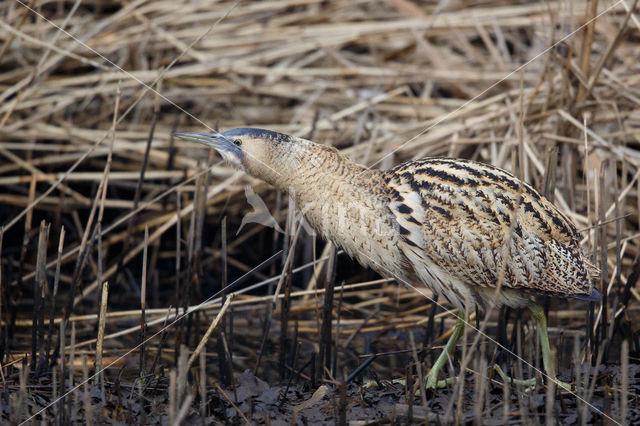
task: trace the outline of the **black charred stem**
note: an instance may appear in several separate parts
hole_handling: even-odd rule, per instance
[[[282,404],[283,401],[287,394],[294,377],[298,377],[300,373],[295,370],[299,353],[300,346],[301,346],[300,342],[295,341],[297,340],[298,323],[296,320],[296,324],[295,331],[296,339],[294,339],[293,356],[292,358],[291,369],[287,383],[285,388],[281,394],[278,400],[278,404]]]
[[[253,372],[254,375],[256,375],[266,348],[267,343],[270,329],[272,321],[273,310],[274,304],[271,300],[265,302],[266,309],[265,310],[265,315],[263,323],[263,334],[255,366]]]
[[[47,284],[46,267],[47,251],[50,225],[43,221],[41,221],[37,252],[36,274],[34,282],[34,306],[32,330],[32,362],[31,369],[36,372],[37,377],[44,373],[47,366],[44,343],[44,313],[45,309],[44,302],[44,295]],[[39,349],[39,353],[36,358],[36,344]]]
[[[338,424],[341,426],[346,426],[347,422],[346,410],[347,408],[347,389],[346,372],[346,368],[344,368],[341,374],[341,379],[339,387],[339,392],[338,415]]]
[[[331,337],[332,333],[332,312],[334,296],[336,264],[336,250],[332,246],[326,266],[326,271],[325,294],[322,314],[321,337],[320,341],[319,366],[319,371],[330,371],[332,363],[332,341]]]
[[[435,294],[434,300],[429,311],[429,318],[427,324],[423,341],[423,347],[428,347],[431,342],[434,335],[435,327],[435,314],[437,310],[438,306],[437,302],[439,297]],[[421,351],[419,359],[423,363],[429,351]],[[433,364],[433,356],[431,356],[431,364]]]
[[[373,354],[363,361],[347,378],[345,382],[349,383],[353,380],[362,372],[377,358],[377,354]]]
[[[286,276],[283,285],[283,297],[281,300],[281,321],[280,340],[279,345],[280,349],[279,358],[280,381],[285,379],[285,369],[287,361],[288,346],[288,328],[291,302],[290,298],[291,288],[291,274],[292,264],[290,261],[287,267]]]

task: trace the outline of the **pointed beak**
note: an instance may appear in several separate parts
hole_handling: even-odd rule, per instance
[[[176,132],[171,134],[179,138],[203,144],[220,151],[228,151],[232,152],[236,151],[236,147],[233,142],[219,133],[210,133],[188,132]]]
[[[234,144],[233,140],[219,133],[180,132],[175,132],[173,136],[186,140],[203,144],[215,149],[221,155],[224,160],[234,166],[242,169],[244,156],[242,149]]]

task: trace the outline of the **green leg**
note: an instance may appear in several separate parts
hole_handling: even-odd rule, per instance
[[[524,386],[527,392],[535,390],[535,388],[537,381],[535,377],[528,379],[515,379],[507,375],[498,364],[494,364],[494,369],[502,379],[503,381],[520,386]]]
[[[544,310],[540,305],[531,305],[530,309],[535,320],[536,320],[540,337],[543,365],[546,374],[551,377],[557,386],[568,391],[572,391],[572,385],[561,381],[557,379],[554,372],[550,370],[550,364],[549,360],[550,354],[550,347],[547,326],[547,322]]]
[[[439,356],[426,377],[426,389],[430,388],[433,389],[446,387],[448,384],[452,383],[454,378],[438,381],[438,374],[445,365],[452,354],[458,341],[462,335],[464,328],[464,320],[460,317],[458,317],[453,333],[447,343],[445,348]]]

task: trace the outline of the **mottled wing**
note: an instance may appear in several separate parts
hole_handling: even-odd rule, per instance
[[[591,268],[581,252],[576,229],[567,218],[535,190],[506,171],[487,165],[466,160],[434,158],[408,162],[385,172],[384,179],[390,191],[390,208],[403,238],[403,250],[416,269],[416,275],[427,280],[440,280],[444,274],[452,287],[457,282],[472,286],[495,287],[502,276],[502,285],[507,288],[524,289],[541,293],[568,296],[587,296],[592,292],[589,276]]]

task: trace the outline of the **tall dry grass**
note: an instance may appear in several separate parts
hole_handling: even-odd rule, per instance
[[[319,411],[338,421],[374,417],[404,421],[587,422],[599,419],[624,423],[638,417],[638,398],[630,392],[640,353],[639,313],[640,97],[640,24],[636,2],[522,2],[324,1],[214,2],[196,1],[8,1],[0,3],[0,243],[2,418],[12,422],[178,422],[198,417],[221,421],[313,420]],[[222,164],[218,156],[169,136],[173,129],[202,131],[240,126],[263,127],[310,138],[336,147],[358,163],[385,168],[411,158],[440,155],[471,158],[511,170],[553,199],[583,232],[585,246],[603,273],[596,284],[605,296],[602,305],[552,299],[548,304],[558,371],[578,386],[576,393],[557,396],[540,386],[529,394],[492,376],[491,364],[507,365],[517,378],[536,375],[528,364],[540,365],[530,318],[505,310],[489,318],[485,329],[502,347],[483,339],[479,346],[461,345],[458,358],[466,358],[467,380],[427,398],[384,381],[401,378],[415,387],[456,318],[434,304],[427,289],[421,294],[362,269],[320,239],[301,231],[295,211],[284,195]],[[235,235],[243,216],[252,210],[245,199],[245,184],[262,197],[287,234],[253,224]],[[246,369],[280,394],[271,403],[253,402]],[[365,379],[388,384],[383,390],[357,387]],[[465,341],[470,345],[475,334],[468,328]]]

